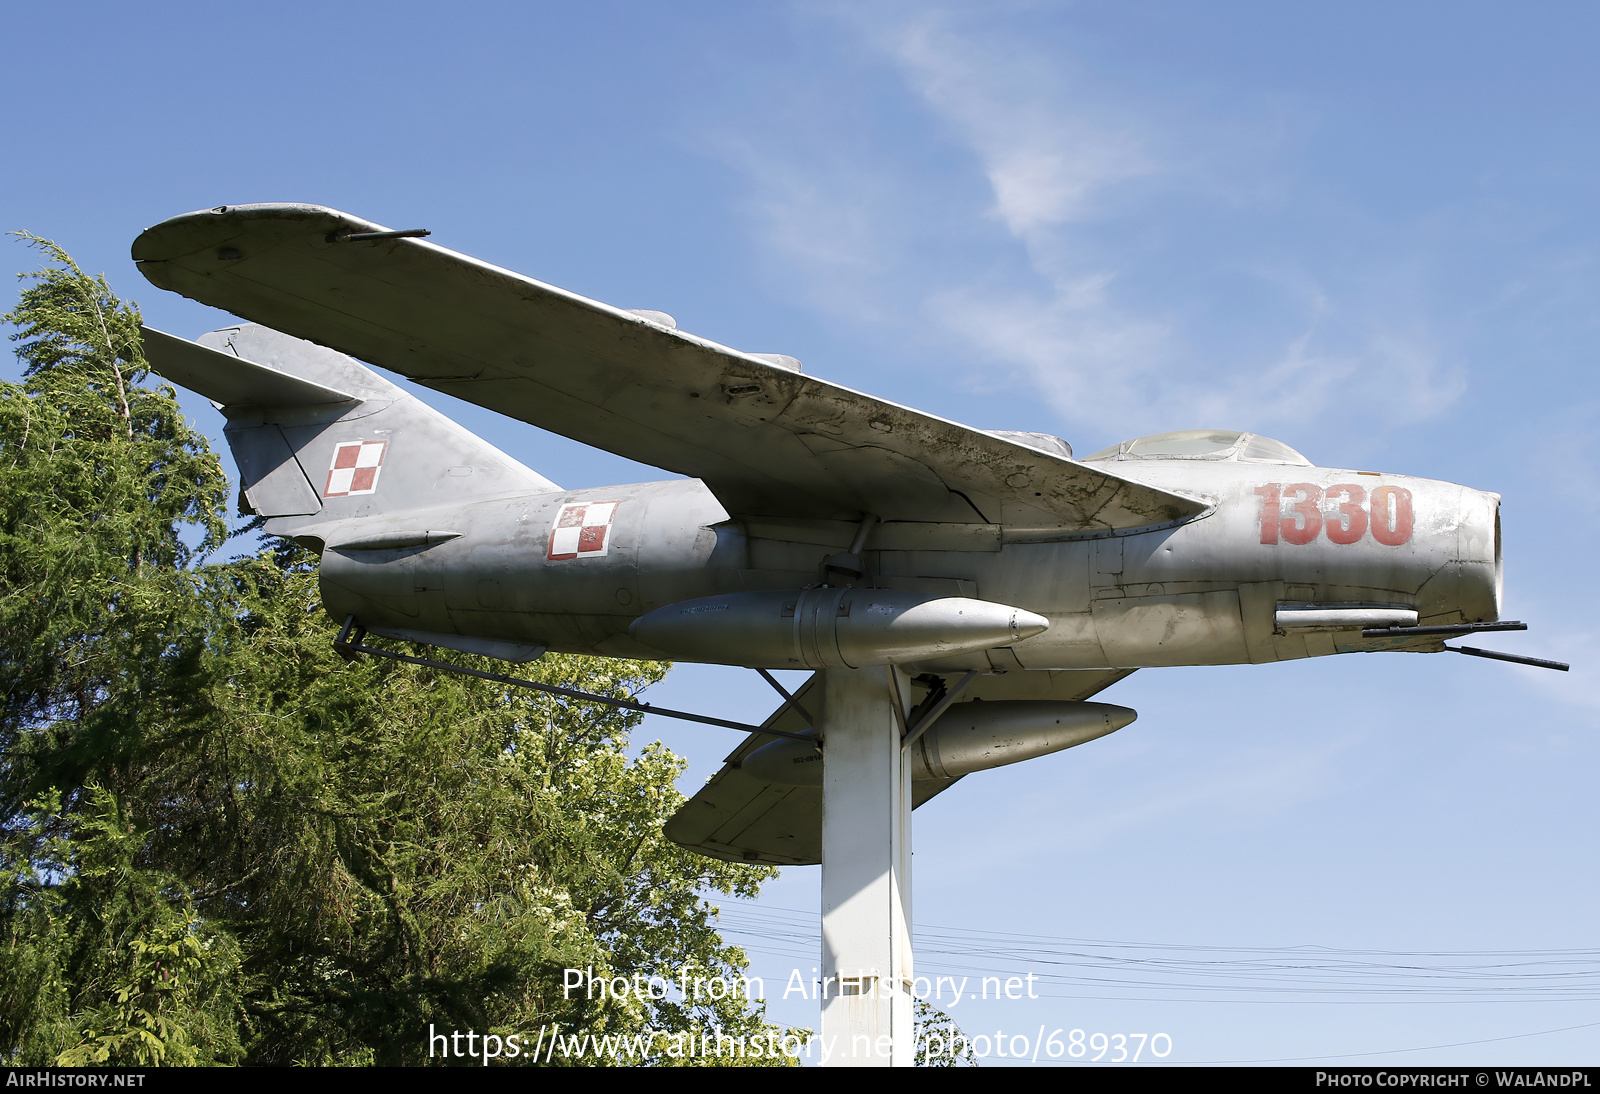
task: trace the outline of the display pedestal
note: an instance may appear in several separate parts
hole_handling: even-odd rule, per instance
[[[912,1002],[911,877],[911,784],[901,745],[902,734],[885,669],[824,669],[819,731],[823,741],[821,1038],[823,1059],[831,1066],[912,1066],[914,1062],[914,1018]],[[908,694],[904,674],[897,677],[899,695]]]

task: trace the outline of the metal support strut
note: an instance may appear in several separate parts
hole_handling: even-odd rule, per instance
[[[348,660],[353,660],[362,653],[419,665],[582,701],[594,702],[628,710],[748,732],[756,732],[814,743],[814,739],[806,735],[660,707],[645,703],[566,688],[395,652],[361,644],[367,632],[349,615],[334,644],[335,651]]]
[[[911,1066],[914,1054],[911,917],[911,789],[909,764],[905,761],[900,724],[903,715],[878,669],[823,669],[819,733],[827,740],[823,764],[822,869],[822,959],[817,991],[821,998],[821,1034],[826,1064],[851,1066]],[[904,695],[906,681],[896,668],[895,691]]]

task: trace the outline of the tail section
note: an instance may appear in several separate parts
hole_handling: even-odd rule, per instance
[[[152,370],[212,400],[229,420],[225,434],[241,473],[241,511],[270,518],[265,528],[271,533],[324,540],[324,526],[359,518],[396,516],[406,512],[494,497],[558,491],[558,487],[350,357],[253,323],[211,332],[192,343],[145,327],[145,350]]]

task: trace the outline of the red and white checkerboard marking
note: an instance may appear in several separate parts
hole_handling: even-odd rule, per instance
[[[357,441],[341,443],[336,446],[323,498],[374,494],[388,441]]]
[[[552,561],[605,556],[608,552],[612,522],[619,502],[614,501],[566,504],[560,508],[552,531],[547,558]]]

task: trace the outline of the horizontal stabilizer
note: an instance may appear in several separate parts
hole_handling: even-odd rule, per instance
[[[194,342],[142,327],[147,362],[154,372],[210,399],[228,419],[225,435],[240,473],[241,513],[269,518],[268,533],[318,540],[332,534],[340,550],[380,552],[427,546],[459,535],[456,531],[420,525],[400,515],[468,501],[552,492],[558,487],[359,362],[336,351],[254,324],[242,324],[207,333]]]
[[[359,401],[360,397],[306,380],[275,369],[144,326],[142,332],[147,361],[154,372],[225,407],[250,406],[274,407],[309,406]]]

